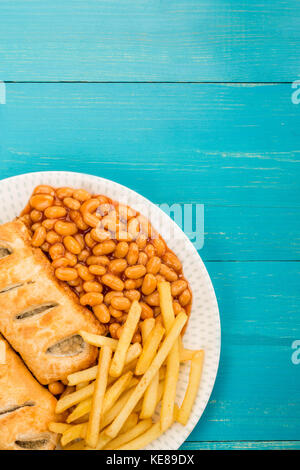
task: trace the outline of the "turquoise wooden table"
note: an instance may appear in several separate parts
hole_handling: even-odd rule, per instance
[[[157,203],[199,203],[205,205],[205,244],[199,252],[208,269],[218,297],[222,327],[222,348],[219,372],[214,390],[204,415],[182,449],[273,449],[300,448],[300,298],[299,293],[300,161],[300,83],[293,82],[300,79],[300,4],[298,0],[175,0],[171,2],[154,1],[76,0],[2,0],[0,4],[0,79],[5,83],[0,86],[0,178],[33,171],[48,170],[80,171],[105,177],[126,185]]]

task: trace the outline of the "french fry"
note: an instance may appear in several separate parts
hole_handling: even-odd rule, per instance
[[[112,349],[107,346],[103,346],[100,351],[98,366],[97,375],[95,383],[94,392],[92,399],[92,405],[89,417],[88,428],[87,426],[86,444],[94,448],[96,447],[100,428],[101,415],[103,409],[105,393],[107,385],[108,375],[112,354]]]
[[[93,382],[84,388],[76,391],[64,396],[64,397],[59,399],[56,406],[56,413],[59,414],[61,413],[72,406],[75,405],[85,399],[92,395],[94,392],[94,382]]]
[[[153,424],[146,432],[140,435],[129,442],[119,447],[114,449],[115,450],[137,450],[142,449],[145,447],[154,440],[158,438],[162,433],[160,426],[160,422],[156,422],[158,423]]]
[[[52,433],[62,434],[68,429],[72,426],[70,425],[65,423],[57,422],[50,422],[48,426],[49,431],[54,432]]]
[[[131,388],[137,385],[138,381],[139,380],[132,376],[133,372],[129,371],[113,383],[107,390],[105,394],[103,407],[102,414],[106,413],[114,404],[114,403],[119,397],[123,392],[126,388]],[[81,401],[67,418],[67,423],[71,423],[85,415],[89,413],[91,409],[92,403],[92,398],[90,397],[85,400]],[[113,393],[115,398],[113,399]]]
[[[128,418],[121,430],[122,434],[133,428],[137,424],[138,420],[138,414],[136,413],[132,413]],[[98,440],[96,448],[96,450],[102,450],[111,440],[111,439],[105,432],[105,428],[100,434]],[[86,447],[86,450],[95,450],[89,447]]]
[[[88,423],[81,423],[83,424],[79,424],[73,425],[66,430],[62,435],[61,440],[61,445],[64,447],[71,442],[76,439],[83,438],[85,438]]]
[[[0,339],[0,365],[2,365],[6,364],[6,345],[4,341]]]
[[[88,386],[89,385],[89,381],[84,381],[86,382],[82,382],[76,385],[76,390],[80,390]]]
[[[128,431],[134,427],[135,426],[136,426],[139,420],[139,418],[138,413],[132,412],[134,413],[131,413],[125,422],[122,428],[121,429],[121,433],[124,433]]]
[[[85,448],[85,441],[83,440],[80,441],[65,447],[64,448],[63,450],[69,451],[78,450],[84,450]]]
[[[180,363],[179,362],[179,341],[177,340],[174,344],[167,359],[166,375],[165,382],[165,387],[162,400],[162,405],[160,417],[161,428],[164,433],[169,428],[173,421],[173,414],[176,395],[176,388],[178,380]],[[162,318],[167,332],[169,332],[175,320],[172,299],[170,283],[168,282],[158,282],[158,288]]]
[[[97,374],[97,365],[87,369],[68,375],[68,381],[69,385],[75,385],[79,384],[83,382],[90,381],[95,379]],[[125,364],[131,366],[131,363],[139,357],[142,351],[142,347],[139,343],[135,343],[129,346],[126,357]]]
[[[152,425],[152,421],[151,419],[147,419],[141,421],[134,427],[130,430],[121,434],[114,439],[110,441],[107,445],[103,447],[103,450],[115,450],[117,449],[128,442],[131,441],[147,431]]]
[[[78,332],[85,342],[89,344],[100,348],[104,346],[108,346],[109,347],[114,351],[115,351],[118,345],[118,340],[108,337],[94,334],[87,332],[83,330],[81,330]]]
[[[197,352],[199,351],[195,350],[192,350],[183,348],[180,352],[180,362],[187,362],[192,360]]]
[[[160,437],[163,432],[160,426],[160,421],[154,424],[144,433],[132,440],[114,450],[137,450],[142,449],[154,440]],[[173,423],[177,416],[178,408],[175,404],[173,414]]]
[[[134,390],[130,389],[124,393],[110,410],[103,415],[103,418],[101,422],[101,430],[103,429],[111,423],[120,413],[122,409],[123,409],[129,398],[132,394]]]
[[[152,380],[166,358],[180,334],[188,318],[186,314],[181,311],[177,316],[169,333],[165,338],[149,368],[143,376],[119,414],[110,425],[106,431],[107,434],[113,438],[116,437],[124,423],[145,392],[145,391],[150,384]]]
[[[140,419],[145,419],[150,418],[154,415],[155,409],[157,405],[157,400],[159,381],[159,373],[157,372],[147,389],[146,389],[143,401],[140,415]]]
[[[150,333],[154,327],[155,325],[155,319],[153,318],[147,318],[149,319],[145,319],[140,325],[140,328],[142,336],[142,341],[144,345],[145,343],[145,342]]]
[[[152,330],[146,340],[143,349],[142,353],[139,358],[137,364],[135,371],[135,375],[140,375],[144,374],[149,367],[156,354],[158,348],[165,332],[165,330],[161,324],[157,324]]]
[[[177,420],[180,424],[186,425],[188,421],[192,408],[196,398],[202,374],[204,358],[204,351],[202,350],[196,353],[193,358],[191,362],[191,367],[189,377],[189,381],[188,385],[183,402],[180,408],[178,413]]]
[[[127,352],[139,321],[141,313],[141,307],[139,303],[135,300],[131,305],[126,321],[123,326],[123,329],[120,337],[118,343],[111,365],[109,372],[111,376],[116,377],[120,376],[122,372],[125,362]]]

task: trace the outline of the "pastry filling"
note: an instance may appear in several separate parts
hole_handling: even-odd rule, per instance
[[[30,449],[32,450],[41,448],[48,444],[49,438],[37,438],[35,439],[17,440],[16,439],[15,444],[23,449]]]
[[[0,416],[2,416],[16,411],[22,408],[27,407],[31,407],[36,405],[34,404],[36,403],[28,401],[30,402],[25,402],[24,404],[20,405],[11,406],[11,407],[4,409],[0,410]]]
[[[62,340],[49,347],[46,352],[47,354],[51,354],[55,356],[70,356],[68,357],[74,356],[80,354],[83,350],[85,346],[85,342],[80,335],[75,335],[68,338]]]
[[[29,318],[43,313],[58,306],[59,304],[55,302],[49,302],[29,309],[18,314],[15,317],[16,320],[21,320]]]
[[[0,294],[2,294],[10,291],[21,287],[25,285],[32,284],[36,283],[34,282],[36,281],[27,281],[29,282],[22,283],[18,283],[10,285],[6,287],[1,290],[0,289]]]

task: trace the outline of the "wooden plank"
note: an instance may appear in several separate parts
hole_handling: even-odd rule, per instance
[[[0,177],[26,172],[51,169],[81,171],[107,177],[129,186],[156,202],[199,202],[212,205],[231,205],[249,207],[300,207],[299,188],[299,151],[295,143],[295,136],[299,136],[299,108],[291,102],[291,89],[289,85],[247,86],[167,84],[7,84],[7,104],[0,106],[1,122]]]
[[[300,450],[300,440],[296,441],[239,441],[217,442],[194,442],[186,441],[181,447],[182,450]]]
[[[214,390],[204,414],[194,431],[189,437],[189,441],[249,441],[298,440],[300,433],[300,365],[295,365],[292,361],[292,343],[299,338],[299,263],[275,262],[262,263],[256,262],[239,262],[235,263],[217,262],[207,262],[206,264],[216,291],[220,310],[222,334],[221,360]]]
[[[298,0],[275,0],[268,2],[261,0],[227,0],[222,2],[214,0],[177,0],[166,2],[142,0],[138,2],[131,0],[121,3],[115,0],[74,0],[70,3],[59,0],[44,3],[37,0],[1,0],[0,5],[1,26],[0,31],[1,57],[0,74],[1,80],[34,81],[80,80],[106,81],[294,81],[300,73],[299,29],[300,9]]]

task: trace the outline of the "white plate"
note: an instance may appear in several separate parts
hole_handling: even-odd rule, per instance
[[[27,202],[34,187],[39,184],[48,184],[55,187],[66,186],[86,189],[93,193],[104,194],[115,200],[125,203],[138,210],[144,215],[149,217],[153,225],[167,241],[169,247],[177,254],[183,265],[184,274],[190,283],[193,294],[193,306],[187,330],[184,337],[185,346],[196,349],[205,348],[205,359],[202,379],[198,395],[188,424],[184,427],[177,423],[158,439],[148,446],[147,449],[158,450],[176,450],[181,446],[198,422],[206,406],[212,391],[218,368],[220,349],[220,323],[218,307],[213,287],[205,267],[199,255],[187,237],[172,219],[151,202],[128,188],[106,179],[94,176],[69,172],[39,172],[21,175],[0,181],[0,198],[1,202],[0,219],[1,223],[9,221],[19,214]],[[183,398],[188,381],[189,367],[185,364],[181,369],[178,390],[177,403],[180,404]]]

